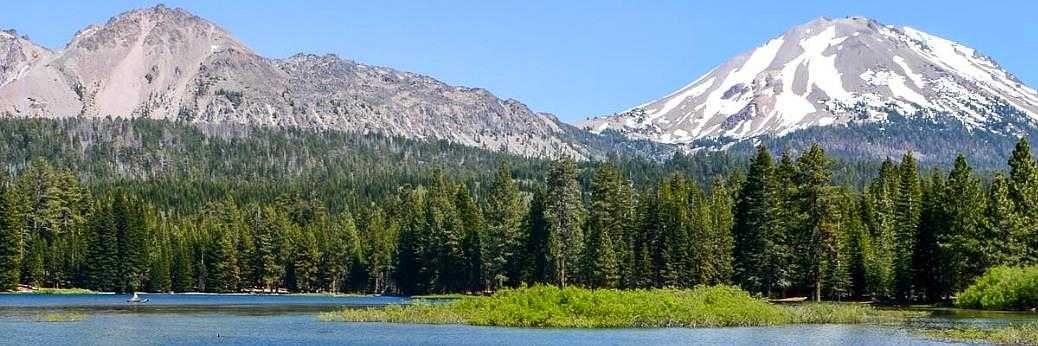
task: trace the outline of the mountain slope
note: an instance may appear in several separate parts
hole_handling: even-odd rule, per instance
[[[152,118],[211,124],[233,124],[380,133],[417,139],[444,140],[470,146],[528,156],[591,158],[637,146],[625,143],[618,148],[610,140],[591,135],[548,114],[534,112],[516,100],[501,100],[486,90],[448,85],[426,76],[352,62],[332,56],[298,55],[282,60],[262,57],[217,25],[185,11],[161,6],[122,13],[104,24],[91,26],[79,31],[63,51],[53,53],[11,34],[0,35],[0,80],[0,114],[19,117]]]
[[[992,60],[965,46],[907,27],[886,26],[868,18],[852,17],[834,20],[823,18],[792,29],[758,48],[729,60],[676,92],[616,115],[591,119],[580,126],[597,133],[611,129],[632,137],[667,143],[725,143],[764,136],[779,137],[806,128],[854,123],[882,123],[904,118],[927,119],[937,122],[952,121],[963,124],[968,131],[983,131],[1012,136],[1025,134],[1038,124],[1038,92],[1026,86]]]

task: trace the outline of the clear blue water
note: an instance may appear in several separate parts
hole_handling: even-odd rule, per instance
[[[598,330],[504,328],[449,325],[429,325],[323,322],[318,320],[317,313],[345,308],[409,303],[407,299],[391,297],[346,296],[188,295],[141,295],[151,300],[146,304],[127,304],[125,295],[0,295],[0,344],[25,345],[61,345],[68,344],[123,345],[177,344],[200,345],[252,345],[283,344],[312,345],[336,344],[379,345],[544,345],[552,344],[579,345],[685,345],[689,344],[726,345],[874,345],[942,344],[916,337],[903,329],[858,325],[811,325],[756,328],[658,329],[620,329]],[[86,320],[74,322],[38,322],[42,314],[73,309],[85,314]],[[992,319],[982,316],[962,318],[971,323]],[[938,316],[931,319],[939,323],[959,321]]]

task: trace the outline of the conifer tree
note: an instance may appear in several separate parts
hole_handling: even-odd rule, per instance
[[[629,215],[628,205],[624,200],[624,183],[617,168],[613,164],[608,163],[597,167],[591,186],[591,206],[588,214],[587,235],[588,240],[585,246],[585,269],[588,279],[588,284],[592,287],[614,288],[620,285],[621,254],[616,250],[622,247]]]
[[[376,207],[369,217],[364,229],[365,261],[367,265],[367,275],[370,281],[369,287],[373,292],[382,293],[390,289],[393,275],[396,250],[395,246],[398,239],[403,240],[396,224],[389,223],[386,219],[385,212],[380,208]],[[366,287],[360,285],[358,275],[354,275],[354,287]],[[364,273],[360,267],[353,271],[358,274]],[[363,244],[358,244],[358,248]]]
[[[1032,154],[1030,146],[1026,137],[1021,137],[1017,143],[1012,153],[1008,162],[1010,169],[1009,180],[1011,197],[1018,210],[1026,216],[1030,217],[1038,214],[1038,179],[1038,167]]]
[[[837,270],[838,250],[837,242],[838,236],[838,216],[833,208],[835,203],[831,183],[831,164],[820,146],[815,144],[798,159],[797,179],[799,207],[805,216],[802,231],[797,232],[801,237],[801,256],[809,261],[803,271],[808,279],[814,281],[810,284],[814,290],[814,299],[820,302],[827,271]]]
[[[484,244],[485,249],[484,254],[487,265],[487,278],[490,282],[490,290],[496,290],[502,284],[514,284],[519,276],[520,255],[522,251],[523,214],[524,206],[518,189],[506,164],[502,164],[499,168],[486,202],[486,220],[487,238]]]
[[[528,284],[548,283],[552,282],[549,259],[550,254],[549,245],[549,225],[546,214],[547,193],[545,189],[539,187],[534,189],[525,227],[529,231],[524,240],[524,249],[522,260],[524,281]]]
[[[13,191],[10,190],[6,179],[0,181],[0,291],[12,290],[15,289],[20,279],[22,232],[17,226],[16,219],[13,214],[12,195]]]
[[[712,262],[712,275],[704,275],[702,283],[711,285],[731,283],[733,271],[733,254],[735,243],[732,232],[734,224],[733,205],[731,194],[725,183],[718,181],[713,185],[709,208],[710,232],[707,236],[709,243],[708,254],[702,256]]]
[[[896,165],[889,159],[882,163],[878,177],[873,180],[864,193],[862,208],[862,216],[866,225],[870,242],[868,246],[865,258],[866,264],[866,284],[870,293],[877,297],[889,297],[893,296],[895,246],[897,229],[896,224],[896,204],[901,179]]]
[[[116,234],[120,281],[118,291],[123,292],[131,292],[140,289],[143,283],[146,266],[145,245],[145,236],[146,232],[139,206],[130,206],[124,195],[117,195],[113,202],[112,211],[113,224]]]
[[[735,240],[734,262],[735,266],[734,276],[736,283],[747,290],[771,296],[775,291],[789,285],[784,262],[785,252],[779,236],[778,224],[775,219],[777,212],[778,204],[775,198],[775,175],[771,155],[764,146],[758,146],[756,156],[751,160],[749,170],[740,192],[735,214],[736,221],[733,233]]]
[[[318,233],[322,228],[328,231],[327,237],[322,241],[324,248],[321,252],[321,279],[327,289],[332,292],[342,292],[347,286],[347,281],[361,278],[354,278],[352,274],[356,267],[364,265],[363,253],[356,225],[349,210],[342,210],[334,224],[328,221],[328,217],[322,217],[320,222],[312,224],[310,232]]]
[[[194,290],[194,284],[195,280],[192,263],[191,252],[188,248],[187,240],[181,235],[175,235],[171,245],[172,249],[171,278],[171,289],[176,292],[186,292]]]
[[[1011,195],[1010,185],[1004,175],[996,174],[993,179],[989,193],[986,214],[986,225],[988,229],[986,233],[990,238],[985,241],[986,247],[985,251],[991,259],[992,264],[1019,265],[1024,264],[1027,251],[1026,247],[1029,241],[1025,233],[1024,228],[1019,216],[1016,212],[1015,205]]]
[[[297,233],[295,241],[294,247],[293,273],[295,277],[295,288],[300,291],[305,292],[315,292],[318,281],[318,266],[321,255],[314,232],[302,230]]]
[[[1018,245],[1022,251],[1013,261],[1023,265],[1031,265],[1038,264],[1038,165],[1032,155],[1030,146],[1026,137],[1022,137],[1016,145],[1008,163],[1010,169],[1009,180],[1010,198],[1017,214],[1014,219],[1020,226],[1014,239],[1020,241]]]
[[[281,236],[284,231],[284,222],[276,210],[271,207],[260,207],[255,209],[252,225],[256,239],[255,240],[256,256],[253,260],[258,283],[262,288],[273,292],[280,288],[285,269],[281,261]]]
[[[940,244],[939,242],[941,234],[946,228],[948,223],[946,210],[944,209],[946,189],[943,176],[935,169],[931,174],[927,184],[923,185],[923,200],[919,225],[914,249],[913,262],[915,281],[915,286],[925,297],[927,301],[936,301],[942,298],[946,291],[946,287],[951,284],[943,273]]]
[[[893,250],[893,266],[892,270],[893,290],[894,298],[902,302],[911,300],[913,296],[912,288],[913,280],[913,256],[922,204],[922,194],[919,175],[915,159],[910,152],[905,154],[899,168],[900,181],[895,203],[895,226]]]
[[[580,277],[579,268],[583,251],[584,238],[582,230],[584,223],[584,211],[582,206],[580,185],[577,181],[577,168],[575,163],[568,159],[563,159],[554,162],[548,174],[546,183],[548,188],[545,200],[545,217],[548,233],[549,262],[554,280],[558,284],[564,287],[568,284],[573,283]]]
[[[89,223],[91,234],[86,265],[87,281],[88,288],[100,291],[112,291],[118,289],[121,282],[119,263],[118,239],[110,204],[103,202],[98,202],[91,215]]]
[[[462,257],[462,263],[460,268],[464,273],[460,287],[470,291],[477,291],[489,286],[487,271],[489,265],[484,263],[483,252],[483,236],[485,224],[481,211],[472,197],[467,188],[461,187],[455,195],[455,203],[462,226],[462,241],[461,245]]]
[[[985,199],[978,179],[973,176],[972,169],[968,164],[964,156],[960,154],[956,159],[954,167],[948,176],[943,208],[947,222],[945,227],[938,234],[938,243],[941,250],[942,268],[943,274],[948,276],[949,292],[956,292],[962,289],[976,277],[983,273],[989,263],[983,248],[983,213],[985,209]]]

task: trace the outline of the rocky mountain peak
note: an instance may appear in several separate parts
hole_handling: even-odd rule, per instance
[[[361,64],[332,55],[298,54],[283,60],[260,56],[219,26],[184,10],[159,6],[121,13],[103,24],[90,26],[78,32],[65,49],[49,58],[34,60],[24,58],[0,60],[0,98],[0,114],[30,117],[147,117],[208,124],[221,123],[378,133],[420,139],[440,140],[523,155],[553,157],[563,155],[580,158],[603,154],[609,148],[589,146],[587,133],[550,117],[539,115],[518,101],[500,99],[485,89],[449,85],[428,76],[379,66]],[[11,46],[0,39],[0,52]]]
[[[701,139],[740,140],[764,136],[780,136],[809,127],[888,121],[891,114],[912,118],[951,119],[970,128],[1003,133],[1020,131],[1038,125],[1038,92],[1024,85],[992,60],[963,45],[908,27],[888,26],[864,16],[838,19],[820,18],[793,28],[755,49],[735,57],[673,93],[616,115],[592,119],[581,125],[597,133],[611,128],[633,137],[669,143],[689,143]]]

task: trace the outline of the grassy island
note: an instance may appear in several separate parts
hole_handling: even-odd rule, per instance
[[[490,297],[467,297],[445,303],[423,303],[382,308],[350,309],[322,314],[321,319],[326,321],[455,324],[494,326],[550,328],[692,327],[714,327],[759,326],[805,323],[880,323],[900,320],[906,313],[878,310],[858,304],[817,303],[785,306],[770,304],[762,299],[753,297],[740,289],[728,286],[701,287],[689,290],[592,290],[580,288],[559,288],[551,286],[537,286],[528,288],[501,291]]]

